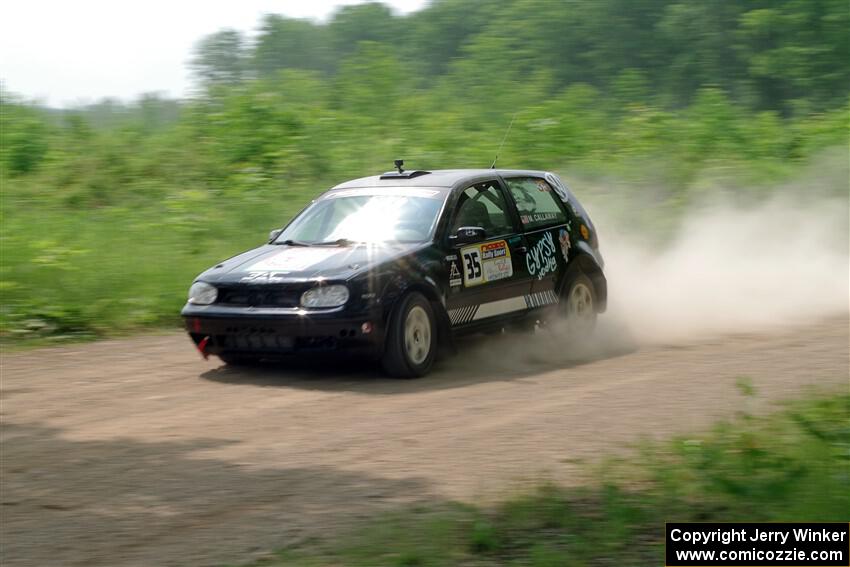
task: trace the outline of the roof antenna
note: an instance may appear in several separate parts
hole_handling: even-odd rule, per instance
[[[506,139],[510,131],[515,118],[518,113],[519,112],[515,112],[512,117],[508,127],[505,133],[498,149],[494,160],[489,169],[495,169],[495,166]]]
[[[398,169],[398,173],[401,174],[404,172],[403,168],[404,162],[405,161],[401,159],[397,159],[395,160],[394,161],[394,166]]]

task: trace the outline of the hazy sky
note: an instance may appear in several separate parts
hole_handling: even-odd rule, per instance
[[[106,0],[10,0],[0,5],[0,76],[6,90],[56,106],[65,106],[83,102],[93,102],[106,96],[131,99],[143,92],[159,91],[177,97],[185,95],[191,86],[188,64],[193,47],[200,38],[227,26],[252,34],[263,13],[276,13],[299,18],[325,19],[340,5],[360,3],[364,0],[148,0],[141,2]],[[398,12],[404,13],[421,8],[427,0],[383,0]]]

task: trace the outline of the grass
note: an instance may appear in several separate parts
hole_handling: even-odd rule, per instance
[[[705,522],[764,521],[847,521],[850,514],[850,395],[844,394],[799,400],[773,415],[757,418],[744,413],[734,421],[719,424],[710,434],[645,445],[636,457],[604,464],[596,484],[580,487],[542,486],[527,494],[515,496],[492,508],[456,503],[425,506],[376,518],[338,539],[315,541],[283,552],[253,565],[307,567],[331,565],[364,566],[522,566],[663,565],[664,523],[678,521]]]
[[[137,206],[71,209],[36,200],[4,198],[2,237],[0,244],[0,322],[3,328],[0,337],[7,344],[38,344],[105,337],[150,328],[176,326],[189,284],[197,274],[226,257],[262,244],[269,230],[285,223],[312,195],[276,204],[270,196],[259,203],[249,198],[202,197],[165,199],[158,203],[143,202]]]

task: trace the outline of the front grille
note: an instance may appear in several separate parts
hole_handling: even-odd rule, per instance
[[[298,307],[300,300],[300,291],[278,286],[240,286],[238,287],[224,287],[219,289],[219,294],[216,302],[222,305],[263,307]]]
[[[337,349],[339,342],[335,337],[325,336],[294,337],[277,333],[274,329],[258,326],[239,325],[225,328],[225,334],[218,334],[214,336],[214,342],[219,349],[225,351],[239,351],[277,353],[284,353],[294,351],[329,351]]]
[[[217,336],[217,343],[225,350],[246,351],[286,351],[292,349],[295,345],[295,338],[293,337],[279,335],[270,330],[260,329],[253,330],[245,329],[228,329],[228,334]]]

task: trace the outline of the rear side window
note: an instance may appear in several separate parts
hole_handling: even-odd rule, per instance
[[[527,231],[549,226],[566,223],[567,219],[557,200],[557,195],[549,184],[545,180],[538,178],[512,178],[506,180],[510,192],[517,206],[523,228]]]

